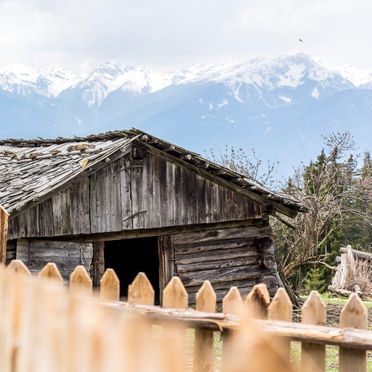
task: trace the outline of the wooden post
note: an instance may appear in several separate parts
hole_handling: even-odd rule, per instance
[[[187,309],[188,305],[188,295],[179,277],[173,277],[165,288],[163,292],[163,307],[170,308],[183,309]]]
[[[114,270],[109,268],[105,272],[100,281],[100,297],[101,299],[106,300],[119,301],[120,299],[120,282]]]
[[[301,321],[303,324],[320,325],[326,325],[326,306],[320,297],[318,291],[312,291],[303,305],[301,311]],[[301,369],[305,372],[320,372],[325,371],[325,346],[310,343],[306,343],[302,342],[301,361]]]
[[[240,293],[238,287],[231,287],[228,292],[223,299],[222,305],[222,309],[223,313],[228,314],[241,315],[243,308],[243,301]],[[231,345],[229,345],[229,338],[230,340],[229,333],[225,330],[222,334],[222,339],[223,343],[222,348],[222,371],[227,371],[229,367],[226,363],[227,355],[229,355],[229,352]]]
[[[268,308],[268,319],[273,320],[292,322],[292,312],[293,308],[292,303],[287,293],[284,288],[279,288],[277,291]],[[282,345],[283,349],[283,353],[285,353],[286,360],[290,361],[290,341],[286,340],[280,340],[280,344]]]
[[[248,309],[252,314],[253,317],[259,319],[267,319],[268,313],[267,309],[270,302],[270,296],[267,288],[265,284],[258,284],[253,287],[246,297],[244,302]]]
[[[128,288],[128,303],[147,305],[154,305],[155,296],[155,292],[150,282],[145,273],[139,272],[135,278]]]
[[[214,367],[213,340],[213,331],[197,329],[195,331],[195,341],[194,364],[194,372],[214,372]],[[216,295],[209,281],[205,281],[199,290],[196,295],[196,310],[208,312],[216,312]]]
[[[55,263],[50,262],[46,264],[39,273],[38,276],[41,278],[51,279],[57,281],[61,283],[63,283],[63,279],[57,266]]]
[[[6,270],[9,271],[16,273],[21,275],[30,276],[31,274],[29,270],[21,260],[12,260],[9,265],[8,265]]]
[[[186,372],[186,334],[184,325],[178,324],[173,324],[171,325],[165,325],[163,328],[161,338],[164,343],[162,352],[164,353],[163,360],[167,360],[165,367],[165,372]],[[173,277],[163,291],[163,307],[167,308],[182,309],[187,309],[188,305],[188,295],[179,277]]]
[[[70,291],[73,292],[80,294],[89,295],[92,293],[92,281],[88,273],[83,265],[78,265],[71,274],[70,277],[70,281],[69,285],[70,287]]]
[[[340,315],[340,322],[339,326],[343,328],[347,327],[361,329],[368,329],[368,313],[366,308],[357,294],[352,294],[343,308]],[[349,371],[358,372],[366,372],[366,351],[362,351],[354,349],[348,349],[340,346],[339,362],[340,372],[345,372]]]
[[[242,305],[243,303],[241,295],[237,287],[231,287],[228,292],[223,299],[222,306],[223,313],[228,314],[235,314],[237,315],[241,313],[242,309]]]
[[[8,221],[9,216],[8,214],[3,207],[0,206],[0,263],[6,264],[6,257],[7,241]]]
[[[93,283],[95,287],[98,287],[100,283],[100,279],[101,279],[103,275],[105,270],[104,253],[104,247],[105,243],[100,241],[96,241],[92,243],[93,247],[93,252],[92,265],[91,274],[93,278]]]

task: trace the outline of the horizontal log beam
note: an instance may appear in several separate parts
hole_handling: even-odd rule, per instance
[[[258,320],[254,320],[254,323],[258,325],[263,332],[271,336],[275,336],[287,338],[291,340],[326,345],[333,345],[362,350],[372,350],[372,331],[363,330],[359,330],[351,328],[339,328],[324,326],[309,325],[305,324],[280,321]],[[226,330],[233,331],[237,329],[241,323],[240,317],[221,313],[213,313],[201,312],[190,309],[185,310],[181,310],[162,308],[154,306],[137,305],[121,302],[115,303],[107,303],[106,305],[119,311],[135,311],[137,314],[145,316],[156,323],[167,322],[184,322],[187,326],[205,329],[210,329],[218,331]]]

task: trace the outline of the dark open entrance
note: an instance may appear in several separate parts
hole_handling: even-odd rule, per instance
[[[126,240],[110,241],[105,242],[104,254],[105,268],[110,268],[114,269],[120,280],[120,297],[127,297],[128,285],[131,284],[138,272],[144,272],[149,279],[155,291],[155,300],[157,304],[159,301],[159,267],[158,244],[158,237],[153,237],[149,238],[127,239]]]

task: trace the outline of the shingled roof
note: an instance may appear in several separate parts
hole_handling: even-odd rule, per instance
[[[203,173],[209,174],[232,186],[237,190],[271,203],[274,210],[289,216],[295,216],[299,211],[306,212],[306,207],[288,195],[271,191],[261,184],[246,176],[219,165],[204,158],[197,154],[136,129],[103,133],[84,137],[45,139],[28,140],[18,139],[0,140],[0,203],[10,214],[15,213],[37,202],[43,197],[64,185],[93,166],[102,162],[110,161],[110,156],[119,151],[124,151],[134,142],[162,151]]]

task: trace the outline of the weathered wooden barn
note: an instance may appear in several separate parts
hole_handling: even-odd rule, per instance
[[[306,208],[288,196],[273,192],[251,179],[209,161],[196,154],[140,131],[134,129],[70,139],[0,140],[0,204],[9,213],[8,240],[6,256],[7,261],[15,258],[23,260],[31,270],[39,270],[48,261],[55,261],[66,279],[76,264],[84,264],[97,284],[104,268],[113,267],[120,278],[122,296],[138,271],[146,272],[153,284],[158,295],[172,275],[179,275],[191,295],[207,278],[211,281],[220,300],[230,286],[236,286],[246,293],[256,282],[266,282],[271,291],[276,290],[278,283],[269,215],[282,214],[292,217]]]

